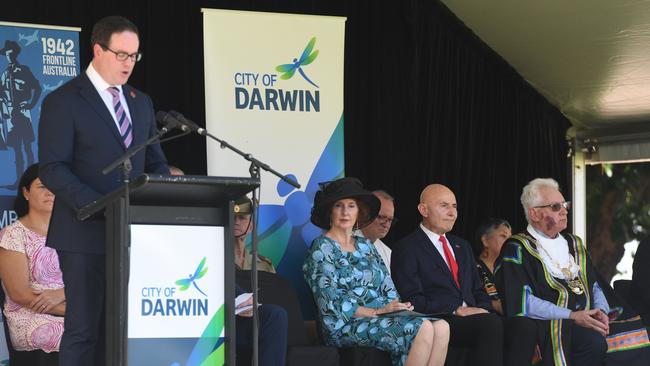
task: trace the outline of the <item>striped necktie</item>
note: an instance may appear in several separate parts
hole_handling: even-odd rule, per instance
[[[107,90],[110,92],[113,98],[112,100],[115,113],[116,119],[118,123],[120,133],[124,141],[125,146],[129,148],[131,144],[133,139],[131,122],[128,115],[127,115],[123,106],[120,99],[120,90],[116,87],[109,87]]]

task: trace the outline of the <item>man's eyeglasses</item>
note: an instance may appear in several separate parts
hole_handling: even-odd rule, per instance
[[[120,61],[125,61],[129,58],[134,62],[139,62],[142,58],[142,52],[138,52],[131,54],[129,54],[125,52],[117,52],[112,50],[106,46],[101,44],[99,45],[105,50],[109,51],[114,54],[115,54],[117,60]]]
[[[547,204],[549,205],[536,206],[533,208],[543,208],[550,207],[553,212],[557,212],[561,210],[563,208],[567,210],[567,211],[571,208],[571,203],[572,202],[568,201],[566,202],[557,203]]]
[[[398,220],[396,217],[389,217],[381,215],[379,215],[374,219],[377,220],[379,223],[384,224],[390,224],[388,225],[396,224]]]

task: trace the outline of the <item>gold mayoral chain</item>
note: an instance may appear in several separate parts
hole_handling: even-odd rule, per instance
[[[553,265],[563,273],[566,282],[571,291],[577,295],[582,295],[584,292],[584,286],[578,275],[573,277],[570,269],[575,263],[573,256],[569,254],[569,265],[566,267],[561,267],[559,262],[551,257],[549,253],[542,245],[538,244],[537,247],[542,249],[548,257],[552,261]]]

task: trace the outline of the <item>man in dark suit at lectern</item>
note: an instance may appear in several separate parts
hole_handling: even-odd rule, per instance
[[[105,222],[101,219],[78,221],[76,211],[120,186],[120,168],[105,176],[101,170],[124,154],[127,149],[144,141],[157,132],[151,98],[126,84],[140,56],[138,28],[127,19],[119,16],[111,16],[99,20],[93,28],[91,39],[93,58],[85,72],[51,93],[43,101],[39,132],[40,178],[49,189],[57,195],[48,234],[47,245],[57,250],[63,275],[67,305],[64,332],[60,348],[60,365],[103,365],[105,361],[104,307],[105,299]],[[169,174],[166,159],[159,145],[154,144],[132,157],[132,178],[145,172]]]

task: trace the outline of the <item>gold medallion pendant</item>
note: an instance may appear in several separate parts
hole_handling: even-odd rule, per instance
[[[539,245],[538,248],[542,249],[546,255],[552,262],[555,267],[561,271],[568,286],[571,291],[577,295],[581,295],[585,293],[585,287],[578,275],[574,277],[570,269],[575,263],[573,256],[569,256],[570,264],[566,267],[562,267],[558,261],[552,259],[552,258],[548,252],[543,246]]]
[[[582,295],[584,292],[584,287],[582,281],[577,276],[573,279],[571,279],[572,275],[571,271],[567,268],[561,268],[561,270],[564,276],[568,286],[571,290],[573,292],[577,295]]]
[[[584,292],[584,287],[580,279],[576,278],[577,279],[567,280],[567,284],[571,290],[573,292],[577,295],[582,295]]]

